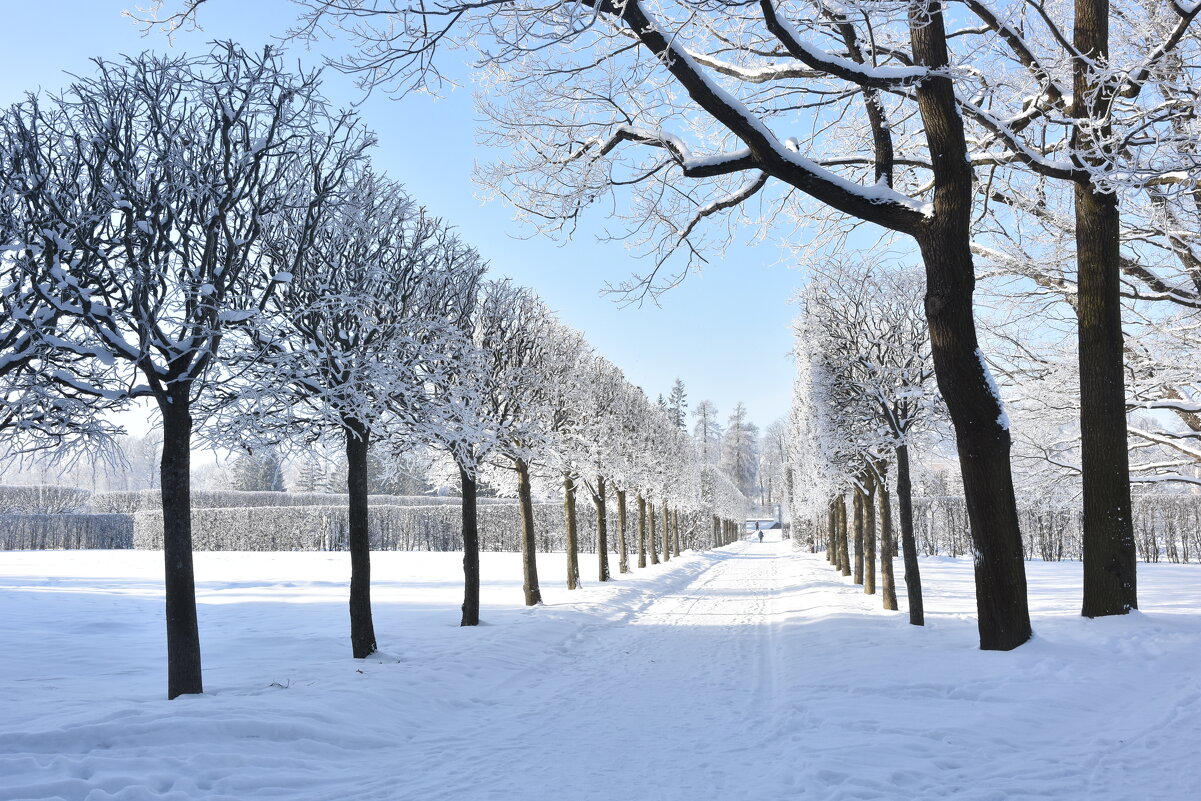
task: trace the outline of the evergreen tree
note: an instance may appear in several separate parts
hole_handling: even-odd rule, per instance
[[[738,403],[729,418],[726,431],[721,442],[721,468],[744,495],[750,497],[755,494],[758,464],[758,428],[747,417],[747,412],[743,403]]]
[[[666,406],[669,415],[678,428],[686,430],[687,409],[686,394],[682,380],[677,377],[672,387]]]

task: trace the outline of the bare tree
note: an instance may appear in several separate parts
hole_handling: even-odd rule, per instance
[[[254,55],[226,43],[204,57],[163,59],[145,55],[115,63],[98,61],[95,76],[82,78],[50,103],[53,114],[30,102],[16,112],[26,115],[26,128],[54,130],[43,140],[42,163],[81,161],[80,183],[45,180],[28,187],[44,198],[43,208],[59,210],[56,225],[22,232],[25,253],[58,250],[43,299],[73,324],[54,346],[75,358],[91,358],[108,367],[103,384],[88,384],[89,372],[74,376],[74,388],[95,398],[98,408],[142,396],[153,397],[164,424],[161,468],[168,645],[168,697],[202,691],[199,638],[196,621],[190,522],[190,450],[194,428],[204,425],[210,389],[220,373],[219,349],[227,330],[253,317],[273,286],[260,236],[267,221],[287,208],[313,203],[312,185],[302,180],[336,171],[366,143],[350,117],[330,116],[318,92],[316,75],[289,75],[274,51]]]

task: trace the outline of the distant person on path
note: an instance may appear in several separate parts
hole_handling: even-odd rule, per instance
[[[758,535],[759,542],[762,543],[764,534],[760,528],[760,523],[756,520],[755,527],[756,531]]]

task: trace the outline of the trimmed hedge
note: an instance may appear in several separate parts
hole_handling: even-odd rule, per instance
[[[110,514],[0,514],[0,550],[97,549],[130,549],[134,543],[134,519],[128,515]]]
[[[193,548],[197,550],[289,551],[294,550],[345,550],[348,533],[348,510],[333,506],[301,507],[250,507],[215,509],[192,509]],[[370,509],[369,532],[372,550],[462,550],[460,506],[443,504],[431,506],[374,505]],[[482,551],[520,551],[520,517],[515,502],[482,505],[477,511]],[[562,506],[550,503],[534,505],[538,549],[542,551],[562,550],[564,538]],[[134,514],[134,546],[145,550],[162,548],[162,513],[154,509]],[[595,527],[581,514],[579,524],[582,545],[595,540]]]
[[[256,491],[206,491],[192,490],[191,495],[192,509],[223,508],[257,508],[345,506],[349,503],[347,494]],[[156,490],[95,493],[90,499],[93,512],[130,514],[161,509],[161,492]],[[411,496],[371,495],[368,502],[372,505],[401,506],[459,506],[460,498],[451,496]],[[478,505],[515,503],[512,499],[481,498]]]
[[[47,514],[82,513],[89,511],[89,502],[91,494],[88,490],[69,486],[40,484],[42,485],[0,485],[0,514],[22,514],[26,515]]]

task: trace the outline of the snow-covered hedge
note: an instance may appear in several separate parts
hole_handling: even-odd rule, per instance
[[[317,505],[313,506],[270,507],[194,508],[192,513],[193,547],[197,550],[344,550],[348,532],[348,511],[341,506]],[[373,550],[461,550],[461,511],[457,504],[423,506],[372,505],[369,519],[371,546]],[[491,551],[519,551],[520,518],[515,502],[484,504],[478,510],[481,549]],[[536,504],[534,509],[538,548],[543,551],[562,550],[564,538],[562,507],[557,504]],[[162,514],[156,510],[145,510],[134,513],[134,546],[151,550],[162,547]],[[581,540],[595,542],[595,525],[580,515]]]
[[[1135,495],[1133,500],[1135,538],[1140,560],[1148,562],[1166,561],[1185,562],[1201,560],[1201,495]],[[1082,522],[1080,508],[1033,501],[1019,501],[1018,510],[1026,558],[1053,561],[1081,558]],[[914,497],[914,528],[919,550],[925,555],[961,556],[972,553],[964,499],[958,496]]]
[[[134,533],[134,521],[130,516],[117,514],[0,514],[0,550],[91,549],[125,549],[133,547]]]
[[[216,508],[346,506],[348,502],[346,494],[328,493],[220,491],[202,491],[192,490],[191,497],[193,509]],[[96,493],[92,498],[92,510],[96,512],[131,514],[142,511],[161,509],[161,494],[159,490],[137,491]],[[460,501],[458,497],[371,495],[368,500],[371,505],[405,506],[459,506]],[[480,505],[514,503],[511,499],[480,498]]]
[[[88,490],[76,487],[40,484],[23,486],[0,485],[0,514],[22,514],[27,515],[89,512],[89,502],[91,494]]]

